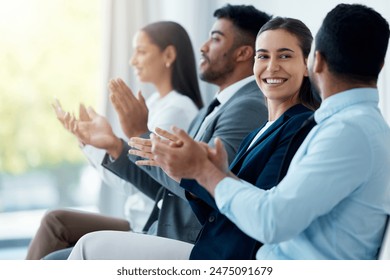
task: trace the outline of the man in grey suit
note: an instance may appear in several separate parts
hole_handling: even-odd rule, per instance
[[[202,109],[192,123],[189,129],[189,134],[197,140],[213,145],[215,137],[219,137],[224,142],[230,162],[233,159],[242,139],[250,132],[267,121],[268,114],[264,98],[256,83],[253,75],[254,49],[256,35],[261,26],[270,19],[269,15],[259,11],[252,6],[240,5],[227,5],[215,11],[214,15],[217,19],[210,32],[210,37],[201,48],[200,77],[204,81],[217,85],[219,89],[212,107]],[[201,227],[186,199],[183,190],[178,183],[170,178],[159,167],[139,166],[134,163],[140,158],[128,154],[130,146],[113,134],[111,129],[104,129],[109,123],[102,117],[91,111],[91,123],[79,121],[75,132],[84,143],[105,149],[107,153],[102,164],[108,169],[122,178],[130,182],[141,191],[156,201],[156,205],[145,228],[145,232],[186,242],[194,243]],[[111,92],[116,100],[113,104],[121,120],[137,118],[132,110],[123,110],[117,106],[126,106],[123,92]],[[121,121],[122,131],[132,131],[125,121]],[[145,131],[141,137],[148,138],[150,131]],[[100,122],[106,123],[100,128],[95,125]],[[93,139],[106,139],[96,144]]]

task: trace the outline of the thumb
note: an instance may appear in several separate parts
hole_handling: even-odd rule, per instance
[[[224,153],[225,150],[224,145],[220,138],[216,138],[214,141],[215,146],[216,154],[220,154]]]
[[[89,115],[88,114],[87,110],[84,104],[80,104],[79,107],[79,117],[81,121],[89,121],[90,119]]]
[[[142,107],[147,108],[146,102],[144,97],[143,96],[141,91],[138,91],[137,98],[140,103],[142,106]]]
[[[142,94],[141,90],[139,90],[137,94],[137,97],[139,101],[143,104],[146,104],[145,100]]]
[[[88,107],[87,112],[90,119],[92,119],[98,116],[98,115],[92,107]]]

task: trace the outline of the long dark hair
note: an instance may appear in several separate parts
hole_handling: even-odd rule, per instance
[[[176,58],[172,65],[172,84],[174,89],[178,92],[190,98],[195,103],[198,108],[202,108],[203,104],[200,92],[199,87],[196,69],[195,57],[191,41],[185,29],[179,23],[168,21],[158,21],[160,22],[151,23],[140,29],[148,35],[153,43],[159,47],[161,51],[165,50],[168,46],[173,46],[176,51]]]
[[[304,23],[299,20],[291,18],[279,17],[275,17],[263,25],[263,26],[258,33],[257,37],[262,33],[268,30],[274,30],[283,29],[297,38],[304,57],[307,59],[310,53],[313,37],[308,27]],[[308,77],[304,77],[299,93],[298,98],[302,104],[310,109],[315,110],[320,106],[321,100],[317,93],[313,89],[310,81]]]

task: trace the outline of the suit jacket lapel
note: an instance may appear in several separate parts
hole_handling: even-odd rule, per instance
[[[190,128],[189,129],[188,134],[193,138],[195,137],[205,117],[206,113],[207,107],[205,107],[201,109],[196,118],[193,122]]]
[[[230,167],[231,171],[232,170],[240,163],[241,164],[243,158],[245,158],[248,153],[249,153],[258,145],[265,139],[276,129],[283,123],[284,123],[285,116],[283,114],[283,116],[279,118],[255,141],[252,146],[248,149],[248,147],[258,133],[264,126],[261,127],[251,134],[252,137],[248,137],[248,141],[242,147],[242,148],[237,155],[236,159],[233,162]]]
[[[221,114],[229,105],[229,104],[234,102],[234,100],[244,94],[248,94],[248,92],[252,92],[254,90],[258,90],[258,85],[257,87],[256,81],[252,81],[250,82],[239,89],[237,91],[227,102],[223,104],[216,114],[212,117],[214,118]],[[206,116],[207,106],[206,106],[201,109],[196,118],[193,122],[189,129],[189,135],[193,138],[195,137]]]
[[[248,150],[249,145],[260,130],[263,126],[258,129],[252,133],[250,138],[242,147],[238,153],[235,159],[230,166],[230,169],[235,173],[233,169],[234,167],[235,169],[239,168],[243,158],[245,158],[247,154],[251,152],[254,148],[263,142],[263,140],[268,138],[271,133],[272,133],[282,125],[283,125],[290,116],[308,110],[302,105],[295,105],[289,109],[270,126],[256,141]]]
[[[245,138],[240,146],[240,148],[237,153],[235,157],[230,165],[230,169],[232,169],[245,153],[249,145],[262,127],[259,128],[252,132]]]

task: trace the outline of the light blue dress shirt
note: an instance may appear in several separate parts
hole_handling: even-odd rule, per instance
[[[267,191],[255,187],[248,183],[230,178],[223,179],[217,186],[215,193],[216,202],[220,210],[224,214],[248,235],[264,243],[257,253],[257,259],[375,259],[382,240],[386,220],[390,210],[390,129],[380,113],[378,106],[378,90],[371,88],[362,88],[345,91],[327,98],[315,113],[316,125],[306,138],[292,160],[287,174],[277,187]]]

